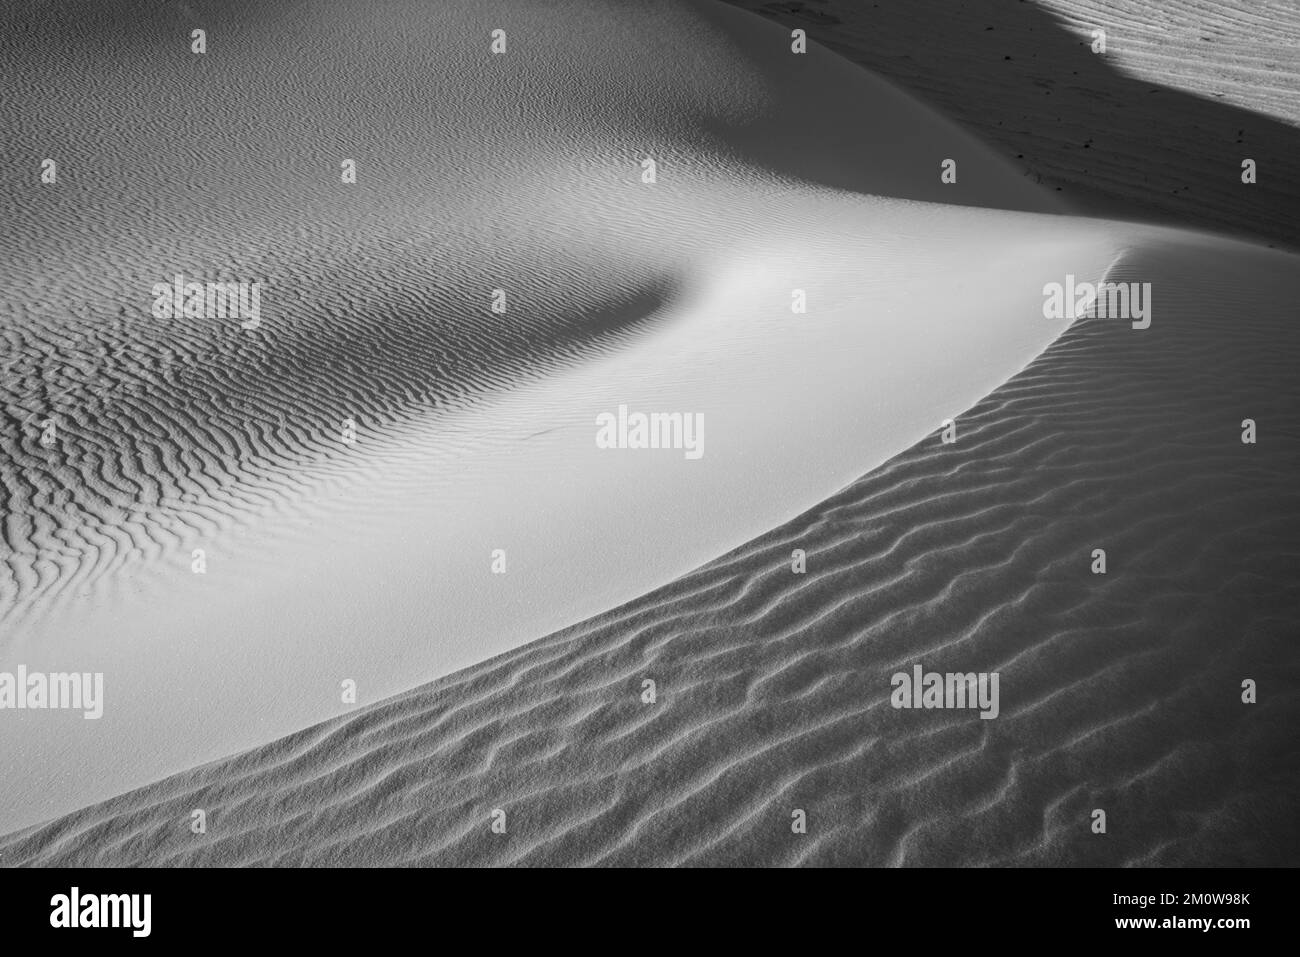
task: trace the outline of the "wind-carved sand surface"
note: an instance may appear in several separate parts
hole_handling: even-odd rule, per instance
[[[1151,232],[1148,250],[1127,253],[1111,275],[1154,282],[1168,293],[1160,319],[1142,333],[1109,319],[1082,319],[1027,368],[965,413],[956,445],[928,438],[792,521],[619,609],[392,699],[7,838],[0,847],[5,863],[330,864],[1272,864],[1294,862],[1298,844],[1295,722],[1300,716],[1293,624],[1300,599],[1300,497],[1295,426],[1297,331],[1278,293],[1294,287],[1295,258],[1242,245]],[[917,662],[938,670],[986,668],[1002,672],[1001,716],[985,722],[969,711],[900,711],[889,707],[890,675]],[[1240,409],[1274,424],[1253,448],[1238,441]],[[1261,702],[1245,707],[1238,696],[1241,675],[1258,680]],[[1108,548],[1108,575],[1088,573],[1090,551]],[[194,808],[207,810],[208,833],[194,836],[186,825]],[[1091,834],[1089,813],[1107,809],[1109,833]],[[792,548],[807,550],[808,573],[790,574]],[[790,833],[793,808],[807,812],[808,834]],[[657,681],[658,703],[641,703],[643,679]],[[494,809],[507,811],[507,833],[489,830]]]
[[[0,667],[106,672],[106,714],[4,713],[0,749],[15,758],[0,794],[0,828],[13,829],[109,799],[6,840],[0,861],[224,863],[787,862],[923,863],[1268,861],[1294,855],[1293,664],[1281,641],[1296,616],[1293,336],[1285,320],[1297,283],[1293,257],[1191,234],[1062,217],[1060,201],[950,123],[823,48],[790,56],[788,32],[727,7],[507,4],[202,12],[211,51],[195,59],[182,41],[194,17],[110,4],[43,21],[22,13],[6,50],[24,81],[2,101],[23,148],[44,156],[53,128],[66,143],[57,188],[5,171],[6,252],[15,280],[4,294],[4,611]],[[1042,282],[1109,271],[1158,289],[1152,329],[1103,320],[1043,320]],[[891,710],[888,676],[912,666],[1003,672],[1002,717]],[[151,318],[149,286],[173,275],[265,281],[262,325]],[[705,414],[704,457],[596,449],[594,417],[618,407]],[[1088,843],[1088,808],[1118,812],[1109,840]],[[78,53],[64,74],[43,66],[55,39]],[[1238,422],[1248,415],[1268,425],[1258,447],[1240,444]],[[1250,709],[1237,696],[1245,675],[1274,690]],[[341,715],[340,680],[356,680],[363,707]],[[937,164],[958,157],[961,190],[942,186]],[[788,826],[794,806],[815,822],[801,843]],[[511,809],[508,838],[486,829],[496,807]],[[1113,556],[1104,580],[1087,572],[1096,546]],[[487,34],[503,26],[511,52],[491,58]],[[357,158],[358,183],[338,183],[339,158]],[[948,447],[933,433],[959,415],[959,442]],[[54,417],[61,440],[45,449],[38,422]],[[210,812],[207,835],[189,833],[192,809]],[[808,574],[791,574],[791,549],[808,551]],[[644,678],[659,682],[658,704],[640,703]],[[208,573],[190,573],[192,548],[207,551]],[[506,549],[508,574],[491,574],[492,549]],[[490,312],[494,288],[508,291],[508,314]],[[790,312],[794,288],[808,291],[808,314]],[[659,163],[655,185],[639,179],[645,155]],[[355,446],[338,439],[344,418],[358,424]]]

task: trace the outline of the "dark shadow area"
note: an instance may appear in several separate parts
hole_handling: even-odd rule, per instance
[[[1122,23],[1097,22],[1108,33],[1109,54],[1093,54],[1088,35],[1030,1],[964,4],[948,0],[762,2],[758,0],[726,0],[731,4],[808,33],[808,38],[891,81],[964,126],[1084,214],[1219,230],[1300,249],[1300,129],[1265,115],[1126,75],[1113,51],[1127,40]],[[1256,162],[1258,183],[1242,184],[1242,160],[1248,158]]]

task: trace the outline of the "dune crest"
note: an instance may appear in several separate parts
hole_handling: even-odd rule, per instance
[[[1055,200],[949,121],[815,45],[801,56],[771,23],[722,6],[566,4],[337,4],[190,11],[122,1],[18,10],[4,49],[21,81],[3,95],[20,147],[36,155],[55,129],[70,145],[58,157],[58,182],[40,190],[5,173],[6,249],[16,281],[4,297],[3,468],[6,492],[0,665],[105,674],[105,714],[90,730],[35,712],[6,716],[0,743],[22,757],[0,803],[0,825],[16,827],[338,715],[345,682],[372,702],[632,599],[795,514],[940,426],[1034,358],[1067,324],[1042,320],[1032,274],[1048,266],[1099,276],[1114,249],[1106,224],[1062,226]],[[695,460],[598,447],[595,420],[621,407],[686,413],[707,423],[708,452]],[[179,275],[200,284],[258,283],[257,319],[157,310],[156,286]],[[959,156],[960,192],[940,181],[941,160]],[[78,71],[46,71],[50,49],[68,50]],[[201,57],[184,41],[197,18],[210,39]],[[508,54],[489,52],[494,28],[508,31]]]

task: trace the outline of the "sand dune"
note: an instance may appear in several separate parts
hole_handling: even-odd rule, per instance
[[[1147,331],[1095,317],[1079,322],[1023,371],[961,416],[958,443],[926,439],[801,516],[634,603],[390,700],[4,839],[0,856],[6,863],[89,864],[1261,864],[1293,862],[1300,840],[1294,815],[1298,676],[1290,646],[1298,606],[1300,507],[1292,367],[1300,342],[1280,294],[1295,287],[1295,258],[1218,240],[1152,232],[1111,273],[1155,282],[1165,310]],[[890,674],[918,662],[938,668],[1001,670],[1002,716],[986,723],[969,712],[912,712],[889,707]],[[1242,445],[1238,421],[1249,414],[1261,425],[1258,445]],[[1088,814],[1099,806],[1109,813],[1109,834],[1091,834]],[[1260,704],[1240,703],[1241,678],[1258,680]],[[1108,549],[1108,574],[1090,573],[1091,550]],[[192,810],[207,810],[208,834],[189,833]],[[807,550],[807,574],[791,574],[791,549]],[[808,834],[791,834],[790,812],[807,811]],[[643,679],[657,681],[658,703],[642,704]],[[494,808],[507,812],[507,834],[489,830]]]
[[[1061,220],[1058,201],[953,124],[823,49],[796,57],[783,30],[727,6],[570,4],[559,29],[552,5],[321,4],[288,10],[156,8],[124,3],[16,13],[10,49],[21,81],[5,102],[27,155],[59,154],[57,185],[6,173],[6,204],[19,228],[6,241],[16,280],[6,299],[4,628],[0,665],[103,673],[112,702],[92,725],[75,715],[8,714],[0,744],[21,757],[0,799],[0,827],[25,825],[335,716],[347,680],[371,703],[637,597],[801,511],[915,441],[1019,370],[1067,325],[1041,318],[1039,273],[1099,276],[1115,253],[1114,229]],[[623,407],[704,416],[709,446],[700,460],[613,454],[595,447],[595,416]],[[264,283],[260,324],[156,312],[155,284],[174,278]],[[940,162],[960,158],[960,195],[940,181]],[[75,53],[77,70],[45,69],[54,46]],[[199,57],[182,41],[200,20],[211,47]],[[340,156],[357,160],[357,183],[340,183]],[[500,25],[512,46],[495,58],[488,43]],[[97,37],[131,34],[131,57]],[[791,311],[796,288],[812,302],[806,314]],[[646,156],[658,162],[656,182],[641,181]]]
[[[345,470],[335,435],[345,415],[369,434],[415,414],[461,408],[485,390],[500,389],[615,345],[672,304],[714,250],[743,251],[743,241],[802,204],[789,177],[897,197],[1045,210],[1059,205],[958,128],[833,56],[795,62],[780,32],[731,10],[668,5],[652,11],[573,4],[569,34],[558,29],[547,5],[443,5],[435,18],[421,5],[325,5],[268,11],[76,3],[15,11],[6,52],[19,79],[3,103],[16,146],[38,156],[50,141],[67,143],[60,188],[34,189],[28,170],[5,170],[12,292],[5,297],[6,511],[3,593],[11,600],[89,585],[96,569],[114,568],[136,549],[154,558],[200,527],[208,535],[244,513],[261,519]],[[264,281],[266,326],[250,334],[228,321],[150,320],[148,287],[178,273],[195,279]],[[958,198],[938,183],[937,145],[958,150],[977,189]],[[660,33],[680,50],[670,65],[655,51],[614,47],[603,31]],[[514,52],[504,59],[487,54],[485,34],[507,18],[517,34]],[[201,59],[173,39],[201,19],[213,37],[213,51]],[[641,188],[639,162],[653,153],[666,168],[657,190]],[[67,45],[79,67],[50,72],[44,61],[55,44]],[[141,29],[128,59],[98,38]],[[69,438],[48,450],[37,443],[47,417]],[[340,186],[337,166],[344,155],[360,163],[358,183]],[[508,321],[487,308],[498,286],[511,294]],[[846,129],[835,111],[851,108],[860,122]],[[601,77],[627,74],[636,84],[605,84]]]
[[[857,864],[1276,863],[1295,859],[1295,670],[1286,649],[1297,610],[1294,256],[1203,234],[1062,214],[1118,204],[1291,241],[1275,178],[1246,194],[1214,172],[1237,147],[1195,149],[1153,124],[1142,157],[1182,154],[1203,195],[1155,199],[1136,156],[1112,150],[1081,168],[1045,140],[1048,174],[1023,166],[953,76],[979,62],[968,11],[935,20],[949,72],[883,71],[986,134],[989,147],[910,95],[818,45],[792,56],[788,30],[716,3],[304,4],[280,8],[121,3],[8,9],[3,51],[20,81],[0,95],[0,111],[26,164],[0,173],[10,282],[1,294],[0,667],[105,672],[104,718],[30,711],[0,715],[0,832],[0,862],[102,864],[853,863]],[[1000,718],[890,708],[890,674],[913,666],[1002,674]],[[1043,285],[1070,276],[1152,283],[1157,301],[1149,330],[1116,319],[1044,319]],[[703,457],[597,448],[593,418],[621,406],[704,415]],[[262,323],[156,316],[150,287],[174,276],[265,283]],[[1021,73],[982,89],[1000,105],[1028,102]],[[34,182],[45,155],[58,155],[58,187]],[[185,37],[195,25],[209,30],[209,53],[191,55]],[[1170,115],[1236,119],[1182,99]],[[1096,806],[1112,816],[1105,838],[1086,827]],[[1240,703],[1242,678],[1260,682],[1260,704]],[[1242,419],[1259,422],[1259,444],[1241,444]],[[1095,547],[1108,549],[1108,574],[1088,570]],[[508,31],[509,53],[488,52],[495,28]],[[808,812],[809,834],[790,833],[793,809]],[[343,157],[357,160],[357,183],[339,182]],[[955,445],[936,434],[947,417],[959,418]],[[356,681],[360,702],[340,702],[340,681]],[[959,162],[957,184],[939,180],[946,157]],[[504,836],[488,829],[494,808],[511,820]],[[189,831],[192,810],[210,815],[206,834]],[[1073,177],[1098,195],[1054,188]]]

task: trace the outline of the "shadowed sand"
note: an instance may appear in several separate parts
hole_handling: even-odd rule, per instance
[[[1213,0],[1163,0],[1156,6],[1124,0],[1023,0],[1001,3],[955,3],[950,0],[726,0],[796,29],[954,118],[1017,165],[1024,175],[1087,214],[1174,223],[1300,246],[1300,114],[1300,6],[1290,0],[1230,3]],[[1247,187],[1241,179],[1243,158],[1257,162],[1257,182]],[[1106,31],[1106,52],[1093,52],[1095,29]]]
[[[1300,448],[1294,420],[1300,340],[1293,320],[1297,261],[1288,255],[1206,237],[1148,229],[1112,269],[1111,279],[1152,282],[1158,292],[1152,328],[1140,331],[1114,319],[1081,319],[1025,369],[961,416],[955,445],[927,438],[809,511],[697,570],[618,609],[415,690],[222,761],[206,765],[2,840],[0,862],[15,864],[1282,864],[1300,854],[1296,725],[1300,717],[1300,667],[1293,634],[1300,607]],[[986,722],[970,711],[905,711],[889,707],[890,675],[921,663],[928,669],[1001,672],[1001,716]],[[1108,550],[1107,575],[1090,573],[1092,549]],[[1108,834],[1090,833],[1092,809],[1108,812]],[[1258,422],[1258,444],[1241,443],[1241,419]],[[791,809],[807,811],[808,834],[791,833]],[[1241,703],[1241,680],[1258,682],[1259,703]],[[207,811],[207,834],[190,833],[192,810]],[[494,808],[507,812],[507,834],[489,830]],[[807,573],[791,573],[794,548],[807,550]],[[657,703],[642,703],[644,679],[657,682]]]

